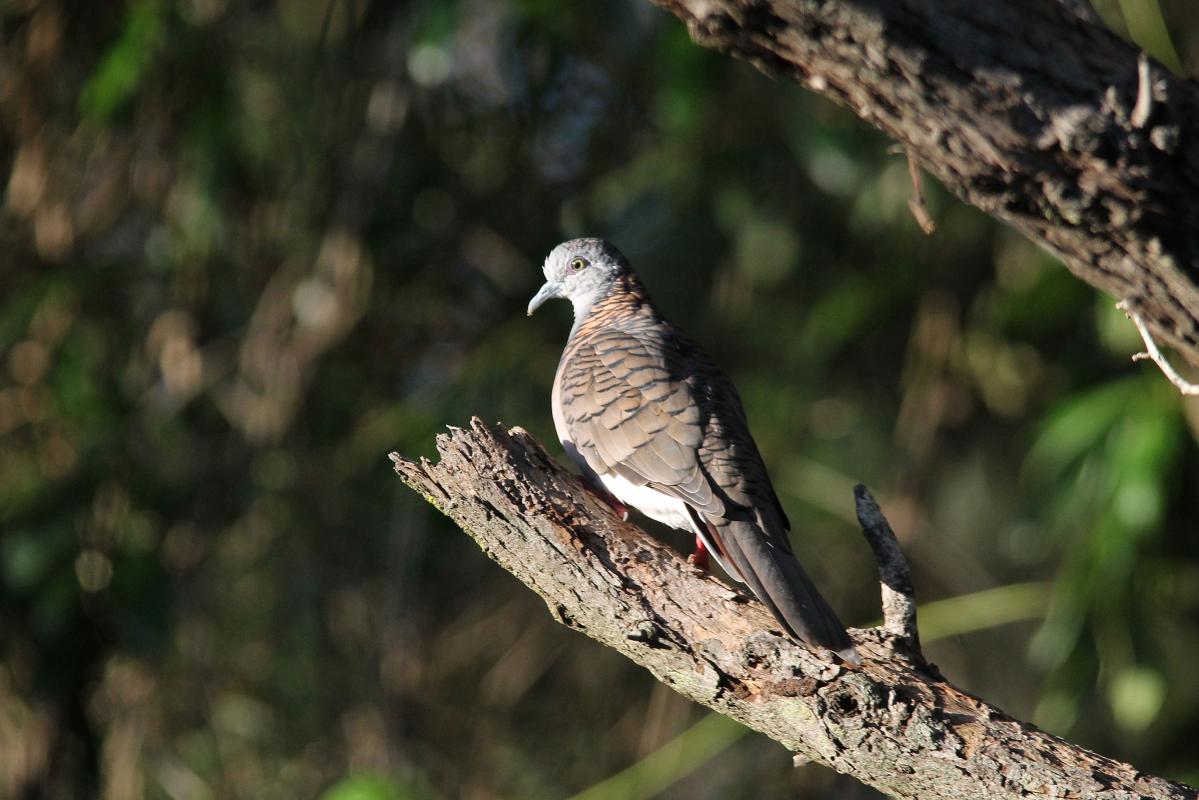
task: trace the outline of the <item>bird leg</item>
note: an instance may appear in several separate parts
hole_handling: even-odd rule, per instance
[[[709,557],[709,553],[701,537],[696,533],[695,540],[695,550],[687,559],[689,564],[704,572],[710,571]]]
[[[629,517],[629,509],[614,496],[602,488],[595,485],[590,481],[584,480],[583,482],[586,489],[599,500],[609,506],[622,521],[627,521]]]

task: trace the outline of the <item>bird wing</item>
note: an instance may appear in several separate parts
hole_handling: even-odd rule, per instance
[[[790,526],[750,433],[740,398],[730,380],[699,347],[660,319],[653,325],[627,326],[609,325],[573,343],[562,371],[560,393],[563,416],[573,444],[596,474],[616,474],[639,486],[649,486],[681,500],[706,517],[717,519],[740,509],[749,514],[755,508],[777,515],[778,524],[763,526],[776,533],[774,545],[791,553],[785,532]]]
[[[646,334],[610,326],[570,345],[560,378],[560,399],[563,417],[572,443],[589,466],[599,475],[616,474],[638,486],[649,486],[679,499],[706,515],[721,516],[725,509],[704,470],[699,457],[706,423],[683,368],[656,343],[644,341]]]
[[[571,442],[590,468],[599,475],[617,474],[635,485],[653,488],[687,503],[697,530],[713,548],[713,554],[732,576],[747,584],[791,634],[840,653],[845,660],[856,663],[859,659],[844,628],[794,556],[787,534],[790,527],[749,430],[741,401],[731,381],[696,345],[658,319],[651,325],[631,326],[611,325],[589,330],[568,345],[560,375],[559,403]]]
[[[696,385],[705,388],[700,404],[708,423],[698,457],[717,493],[733,501],[723,516],[697,515],[722,553],[722,564],[731,564],[735,573],[767,607],[787,631],[799,639],[828,648],[850,663],[860,663],[860,658],[837,615],[822,596],[792,551],[788,534],[790,526],[750,432],[740,399],[730,379],[697,348],[691,356],[697,372]]]

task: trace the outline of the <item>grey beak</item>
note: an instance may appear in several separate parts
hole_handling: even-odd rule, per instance
[[[547,281],[530,301],[527,311],[528,316],[532,316],[535,311],[546,301],[550,299],[559,298],[563,297],[563,285],[559,282],[551,281]]]

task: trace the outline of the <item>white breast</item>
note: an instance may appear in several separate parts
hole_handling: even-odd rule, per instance
[[[621,477],[610,474],[598,477],[604,488],[623,503],[636,509],[647,516],[670,527],[693,532],[701,538],[713,559],[735,580],[741,581],[738,575],[722,557],[708,530],[695,524],[683,501],[646,486],[638,486]]]
[[[676,529],[696,532],[685,503],[678,499],[646,486],[638,486],[619,476],[608,474],[599,476],[599,480],[606,490],[623,503],[636,509],[650,518]]]

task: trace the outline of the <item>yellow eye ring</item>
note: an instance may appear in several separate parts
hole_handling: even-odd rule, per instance
[[[574,271],[579,271],[587,266],[587,261],[582,258],[575,258],[570,261],[570,268]]]

